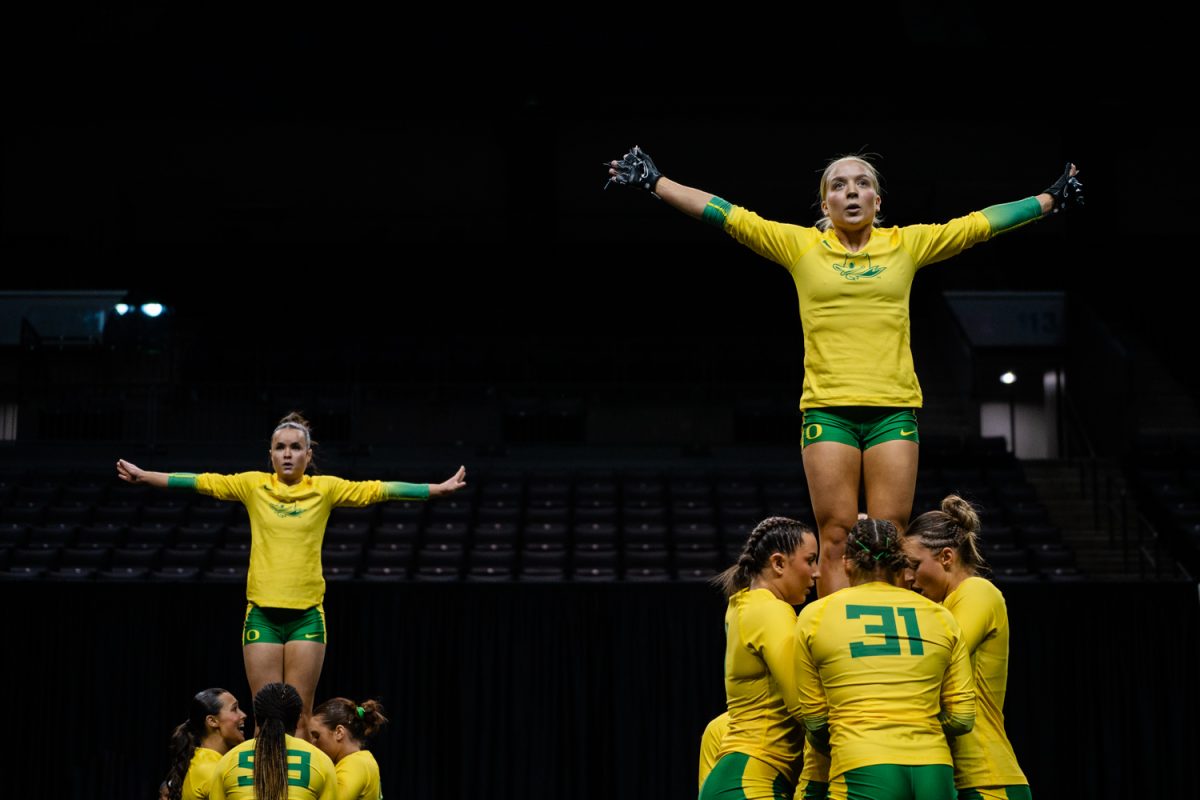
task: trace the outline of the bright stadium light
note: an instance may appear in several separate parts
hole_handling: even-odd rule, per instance
[[[117,303],[114,307],[115,312],[120,316],[125,316],[132,309],[129,305],[125,303]]]
[[[1008,385],[1015,384],[1017,377],[1015,373],[1011,371],[1007,371],[1001,375],[999,379],[1002,384]]]
[[[151,318],[155,318],[161,315],[165,309],[162,304],[154,302],[149,302],[141,305],[140,309],[142,313]]]

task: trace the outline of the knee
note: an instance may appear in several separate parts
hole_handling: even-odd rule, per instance
[[[823,546],[819,558],[819,562],[823,570],[827,569],[832,565],[836,565],[840,563],[846,551],[844,542],[837,545]]]
[[[848,533],[855,523],[854,519],[832,518],[819,522],[819,538],[823,549],[827,547],[844,548]]]
[[[822,530],[820,541],[820,561],[823,566],[839,562],[846,550],[846,536],[847,530],[843,528],[837,528],[835,533],[827,535],[825,529]]]

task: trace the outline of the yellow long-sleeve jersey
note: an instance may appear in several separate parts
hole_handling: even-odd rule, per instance
[[[943,728],[959,734],[971,729],[975,715],[975,690],[968,651],[960,627],[948,610],[913,592],[886,583],[872,582],[843,589],[806,606],[796,621],[795,671],[798,694],[795,710],[815,742],[823,743],[827,734],[831,750],[830,779],[854,768],[878,764],[923,765],[953,763]]]

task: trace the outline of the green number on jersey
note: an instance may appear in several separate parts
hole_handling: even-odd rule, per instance
[[[311,775],[310,763],[311,759],[311,754],[306,751],[293,750],[289,749],[287,755],[289,760],[288,767],[288,784],[303,787],[308,787]],[[299,763],[292,763],[291,758],[297,758]],[[292,776],[293,771],[299,773],[294,777]]]
[[[303,787],[308,787],[311,776],[311,756],[310,752],[288,749],[287,753],[288,765],[288,784]],[[247,750],[239,753],[238,767],[249,771],[251,774],[238,776],[238,786],[249,786],[254,785],[253,775],[254,759],[254,750]],[[292,762],[293,757],[296,761]]]
[[[253,768],[254,750],[245,750],[239,753],[238,762],[238,768],[250,771],[250,775],[239,775],[237,780],[238,786],[249,786],[253,785]]]
[[[865,624],[864,633],[868,635],[882,635],[885,639],[883,644],[869,644],[862,642],[851,642],[850,647],[851,658],[871,656],[902,655],[895,614],[899,613],[905,629],[905,637],[909,643],[909,651],[911,655],[923,655],[924,651],[916,615],[916,610],[911,608],[896,609],[886,606],[850,605],[845,607],[847,620],[859,619],[865,616],[880,618],[879,624]]]

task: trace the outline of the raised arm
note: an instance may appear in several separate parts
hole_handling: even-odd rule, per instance
[[[382,481],[384,495],[382,499],[393,500],[422,500],[449,495],[461,489],[466,485],[465,476],[465,466],[461,466],[450,478],[440,483],[420,484],[396,481]],[[374,485],[370,482],[348,482],[343,482],[344,494],[339,494],[334,505],[361,505],[377,502],[382,498],[368,494],[364,487]]]
[[[611,161],[609,165],[609,183],[636,186],[652,193],[674,208],[696,219],[701,219],[714,196],[710,193],[684,185],[664,177],[647,154],[635,145],[622,159]]]
[[[1061,176],[1047,189],[1038,195],[1021,200],[987,207],[982,212],[987,219],[993,235],[1008,231],[1050,214],[1084,205],[1083,185],[1077,177],[1078,169],[1074,164],[1068,163]]]
[[[460,466],[454,475],[442,483],[429,485],[429,497],[437,497],[447,495],[459,490],[466,485],[465,476],[466,475],[465,466]]]
[[[129,483],[153,486],[159,488],[194,491],[221,500],[234,501],[244,501],[249,486],[240,475],[225,475],[210,473],[200,474],[177,472],[169,473],[146,471],[123,459],[117,462],[118,477]]]
[[[148,485],[157,488],[168,488],[170,476],[168,473],[148,471],[120,458],[116,463],[118,477],[127,483]]]
[[[1077,178],[1078,169],[1074,163],[1067,163],[1063,173],[1047,190],[1036,196],[1038,201],[1042,208],[1043,215],[1073,208],[1084,205],[1083,183]]]

